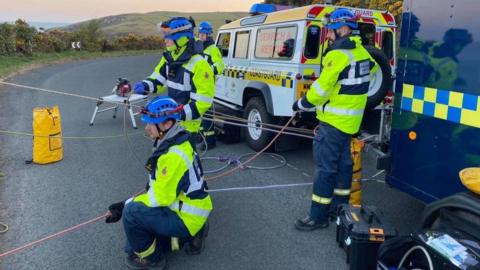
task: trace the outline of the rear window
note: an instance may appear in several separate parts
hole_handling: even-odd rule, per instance
[[[234,58],[247,58],[248,51],[249,45],[249,41],[250,31],[241,31],[236,33],[236,36],[234,50]]]
[[[221,33],[218,38],[217,40],[217,44],[216,44],[219,48],[221,52],[223,57],[227,57],[229,53],[229,49],[230,39],[231,34],[229,33]]]
[[[359,23],[358,26],[358,30],[355,31],[354,34],[359,34],[362,40],[362,44],[365,45],[375,46],[375,37],[376,29],[375,25],[368,23]]]
[[[393,57],[393,32],[384,31],[383,33],[382,31],[383,36],[382,45],[382,51],[384,52],[388,59],[394,58]]]
[[[307,31],[307,35],[305,44],[304,55],[307,59],[314,59],[318,57],[319,52],[320,42],[321,30],[319,26],[318,26],[313,25],[308,27]]]
[[[257,33],[257,38],[255,48],[255,58],[278,59],[282,59],[286,60],[291,59],[294,53],[295,41],[296,40],[297,28],[296,26],[292,26],[288,27],[275,27],[259,29]]]

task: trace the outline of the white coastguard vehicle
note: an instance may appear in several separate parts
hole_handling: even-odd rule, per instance
[[[245,137],[250,147],[258,151],[269,143],[274,134],[259,128],[262,123],[283,124],[292,114],[291,106],[294,101],[306,93],[313,81],[319,76],[322,53],[326,48],[324,21],[325,15],[334,11],[338,7],[327,5],[313,5],[276,11],[274,5],[255,4],[249,12],[253,15],[223,25],[218,31],[216,45],[221,49],[226,67],[224,73],[216,77],[215,103],[233,110],[251,122],[245,133]],[[380,67],[370,85],[367,107],[372,108],[381,103],[388,91],[392,91],[392,75],[394,71],[395,59],[394,47],[396,26],[394,18],[389,12],[372,10],[351,8],[353,13],[359,15],[359,28],[355,34],[360,35],[367,48]],[[239,131],[225,134],[232,140]],[[311,117],[311,126],[316,126],[315,118]]]

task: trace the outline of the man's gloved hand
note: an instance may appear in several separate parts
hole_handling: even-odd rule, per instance
[[[143,95],[147,94],[147,88],[144,82],[138,82],[134,84],[134,91],[136,94],[140,94]]]
[[[297,100],[293,103],[292,108],[292,110],[295,112],[300,110],[299,106],[298,105],[298,100]]]
[[[121,219],[123,210],[125,203],[124,201],[116,203],[113,204],[108,207],[110,214],[111,215],[107,216],[105,222],[108,223],[113,223],[117,222]]]

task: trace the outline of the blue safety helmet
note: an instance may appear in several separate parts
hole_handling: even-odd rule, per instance
[[[345,8],[338,8],[327,17],[326,28],[334,30],[338,29],[345,25],[349,26],[350,28],[355,29],[358,27],[357,21],[357,17],[349,10]]]
[[[204,21],[205,22],[201,22],[199,26],[199,31],[197,32],[209,35],[213,33],[213,28],[210,22]]]
[[[179,111],[177,102],[171,98],[167,96],[159,96],[151,101],[143,108],[141,112],[142,116],[141,120],[148,124],[158,124],[166,121],[170,119],[176,120],[180,120],[181,116]]]
[[[184,17],[174,17],[167,21],[161,23],[161,27],[165,34],[164,38],[173,40],[175,41],[185,36],[189,38],[193,38],[194,37],[193,30],[194,26],[192,21]]]

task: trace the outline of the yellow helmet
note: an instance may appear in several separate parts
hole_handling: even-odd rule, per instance
[[[468,189],[473,192],[480,195],[480,167],[472,167],[470,168],[466,168],[462,170],[459,172],[459,176],[461,180],[463,185]]]

